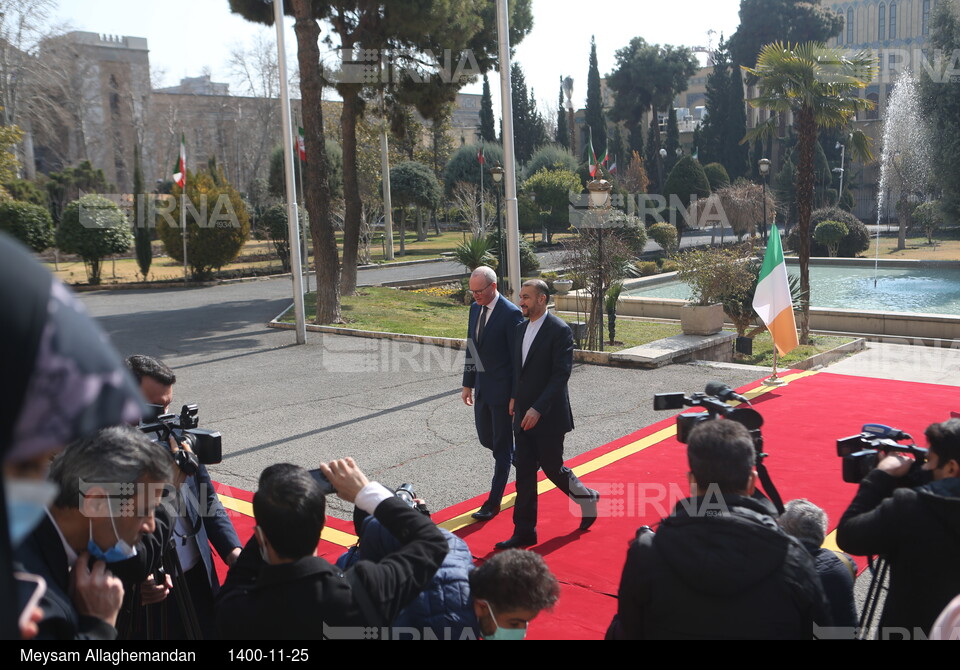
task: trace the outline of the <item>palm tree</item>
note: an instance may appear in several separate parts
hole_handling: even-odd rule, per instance
[[[779,113],[792,112],[798,137],[797,205],[799,222],[801,291],[805,297],[809,296],[810,223],[814,190],[814,159],[818,130],[846,126],[854,119],[858,111],[870,109],[874,103],[858,96],[859,90],[867,86],[879,73],[876,58],[866,51],[854,52],[829,48],[820,43],[812,42],[793,45],[776,42],[766,45],[761,51],[754,69],[742,67],[746,73],[756,79],[760,95],[748,101],[753,107],[768,109]],[[871,139],[859,131],[853,131],[851,139],[851,147],[856,157],[864,161],[873,159],[870,150]],[[769,121],[749,132],[743,141],[774,135],[777,129],[772,116]],[[809,301],[805,299],[801,312],[800,342],[806,344],[809,340]]]

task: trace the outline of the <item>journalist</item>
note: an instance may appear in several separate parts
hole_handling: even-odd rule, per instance
[[[618,613],[607,635],[616,639],[811,639],[814,624],[829,625],[830,619],[824,593],[811,556],[797,540],[784,533],[769,514],[769,508],[754,498],[757,476],[754,444],[746,427],[731,420],[705,421],[692,430],[688,440],[689,482],[692,496],[677,503],[672,515],[662,520],[656,533],[641,533],[629,549],[620,584]]]
[[[253,502],[256,530],[227,576],[216,600],[216,623],[223,639],[319,639],[362,635],[364,626],[387,626],[410,601],[430,582],[448,551],[447,541],[431,520],[376,482],[370,482],[350,457],[320,465],[320,470],[342,499],[373,515],[403,545],[377,562],[361,561],[344,572],[315,554],[325,522],[325,498],[317,481],[304,469],[287,463],[269,466],[261,474]]]
[[[890,584],[881,620],[881,637],[906,637],[912,639],[928,637],[938,615],[960,589],[960,428],[960,418],[944,422],[932,424],[924,431],[930,448],[921,470],[932,476],[932,482],[918,486],[904,486],[906,475],[917,468],[916,461],[902,454],[893,454],[886,457],[862,481],[855,497],[841,519],[837,531],[837,542],[841,549],[855,555],[879,555],[889,560]]]

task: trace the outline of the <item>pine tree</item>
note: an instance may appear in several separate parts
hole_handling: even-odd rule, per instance
[[[134,146],[134,165],[133,184],[134,206],[134,238],[135,252],[138,265],[142,278],[146,281],[152,261],[151,231],[145,219],[145,210],[146,206],[139,145]]]
[[[659,152],[661,144],[660,139],[659,125],[656,113],[651,117],[646,145],[647,152],[645,156],[645,161],[648,168],[647,172],[650,180],[650,191],[653,193],[660,193],[667,174]]]
[[[481,99],[480,118],[480,136],[483,142],[493,143],[497,141],[491,92],[489,81],[487,74],[485,73],[483,79],[483,90]]]
[[[563,76],[560,79],[560,86],[558,98],[557,119],[557,128],[555,138],[555,142],[561,146],[568,148],[570,143],[569,129],[567,121],[567,113],[565,107],[563,87]]]
[[[741,76],[739,68],[733,67],[727,42],[722,39],[714,56],[714,71],[707,77],[706,88],[706,106],[708,114],[703,124],[701,153],[700,158],[703,163],[717,162],[722,163],[733,180],[747,174],[747,164],[748,146],[738,143],[746,132],[746,117]]]
[[[585,119],[588,126],[592,131],[593,145],[599,156],[606,146],[607,137],[605,116],[602,105],[601,84],[595,40],[592,36],[589,64],[585,113]]]
[[[520,163],[526,163],[532,156],[537,147],[547,142],[547,136],[544,121],[536,107],[535,101],[532,96],[532,91],[528,92],[523,71],[518,62],[513,64],[511,70],[511,82],[513,102],[515,150],[516,158]]]

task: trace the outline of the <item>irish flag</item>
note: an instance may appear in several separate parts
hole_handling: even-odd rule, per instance
[[[173,181],[182,189],[185,187],[185,165],[186,161],[185,142],[184,135],[181,136],[180,151],[179,156],[173,170]]]
[[[793,312],[793,306],[779,232],[775,223],[773,224],[753,301],[753,308],[769,330],[780,355],[785,355],[798,346],[797,330]]]
[[[596,177],[599,165],[592,141],[592,128],[591,126],[589,136],[589,152],[588,161],[592,161],[589,164],[589,173],[591,177]]]

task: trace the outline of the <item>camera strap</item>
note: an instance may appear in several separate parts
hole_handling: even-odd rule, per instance
[[[375,608],[368,592],[358,577],[356,572],[351,569],[344,573],[344,577],[350,586],[356,602],[365,621],[368,626],[382,627],[388,625],[389,622],[384,621],[382,616],[379,611]]]
[[[757,465],[757,472],[764,492],[776,508],[779,514],[783,513],[785,508],[782,499],[773,482],[765,465],[761,463]]]

